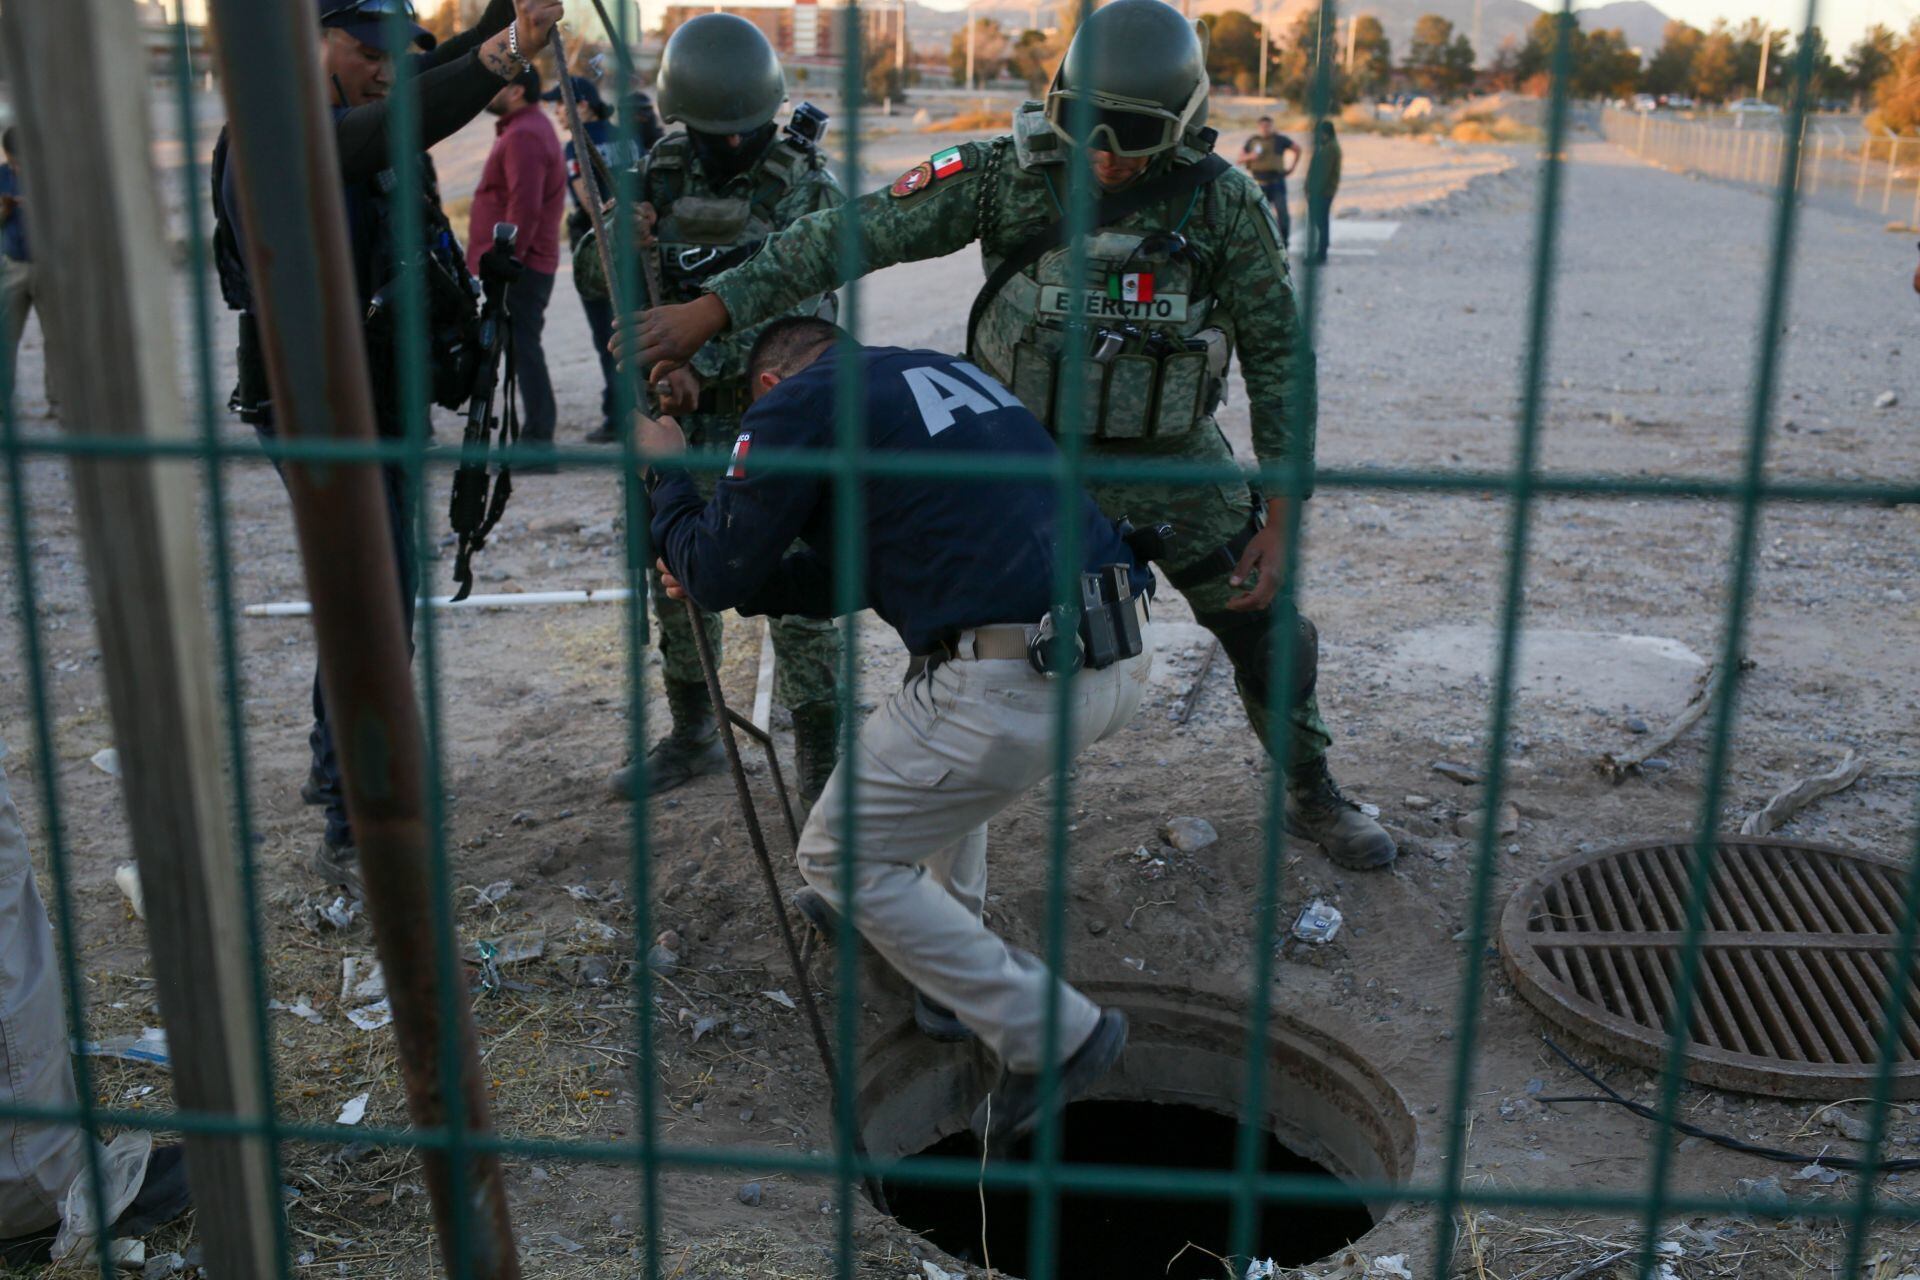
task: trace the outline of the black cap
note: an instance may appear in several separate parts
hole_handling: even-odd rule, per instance
[[[316,0],[321,26],[343,31],[365,44],[387,52],[398,53],[409,47],[431,50],[437,43],[434,36],[415,21],[415,13],[411,0]],[[397,11],[402,15],[399,47],[395,48],[387,14]]]
[[[571,80],[574,96],[579,105],[592,107],[599,116],[603,118],[607,115],[605,104],[594,82],[582,76],[572,76]],[[553,102],[562,101],[561,88],[557,85],[540,96],[546,101]]]

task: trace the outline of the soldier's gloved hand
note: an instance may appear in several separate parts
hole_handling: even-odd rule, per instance
[[[1228,600],[1228,610],[1249,612],[1267,609],[1278,592],[1285,566],[1285,533],[1288,525],[1286,499],[1269,500],[1266,526],[1254,535],[1229,578],[1229,585],[1237,587],[1258,575],[1249,590]]]
[[[662,411],[671,414],[696,413],[702,388],[702,379],[691,367],[683,365],[670,369],[664,377],[657,380],[654,385]]]

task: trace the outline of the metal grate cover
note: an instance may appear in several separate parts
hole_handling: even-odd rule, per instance
[[[1876,1073],[1877,1045],[1902,897],[1904,866],[1893,859],[1807,843],[1729,836],[1719,839],[1704,930],[1687,1070],[1689,1080],[1726,1088],[1795,1098],[1838,1099],[1865,1094]],[[1522,993],[1549,1020],[1636,1063],[1658,1068],[1668,1047],[1666,1027],[1678,993],[1692,843],[1683,840],[1617,847],[1561,861],[1519,887],[1502,915],[1501,947],[1508,971]],[[1893,1071],[1893,1097],[1920,1098],[1920,986],[1908,986]]]

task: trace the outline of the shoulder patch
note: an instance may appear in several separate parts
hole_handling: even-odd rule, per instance
[[[747,478],[746,464],[751,442],[751,432],[742,432],[738,436],[731,452],[726,477],[735,480],[743,480]]]
[[[931,162],[923,162],[902,174],[890,187],[890,195],[896,199],[904,199],[929,186],[934,180],[934,168]]]

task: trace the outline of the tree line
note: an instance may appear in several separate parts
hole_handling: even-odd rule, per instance
[[[1327,90],[1334,107],[1411,91],[1444,100],[1472,93],[1515,91],[1543,96],[1549,91],[1560,19],[1543,13],[1520,39],[1506,39],[1483,66],[1467,36],[1445,17],[1429,13],[1418,18],[1406,48],[1398,58],[1379,19],[1364,13],[1327,29],[1317,8],[1300,13],[1285,29],[1263,32],[1256,18],[1238,9],[1203,17],[1210,30],[1209,68],[1215,82],[1246,95],[1261,91],[1264,56],[1266,95],[1303,104],[1314,94],[1317,47],[1327,65]],[[1570,87],[1575,97],[1612,99],[1644,94],[1716,104],[1754,95],[1784,104],[1804,42],[1755,18],[1735,26],[1722,19],[1704,30],[1679,20],[1668,22],[1661,45],[1649,54],[1634,47],[1619,29],[1570,27]],[[1869,107],[1881,132],[1920,132],[1920,20],[1903,34],[1877,23],[1843,54],[1836,54],[1816,27],[1804,37],[1812,59],[1811,95],[1822,104]],[[992,18],[974,19],[973,71],[979,83],[1007,77],[1025,80],[1037,92],[1048,81],[1071,32],[1008,30]],[[956,82],[966,76],[967,36],[964,28],[953,37],[948,62]]]

